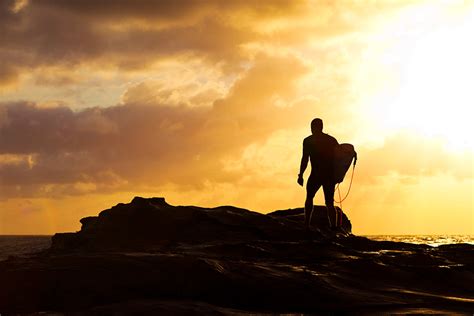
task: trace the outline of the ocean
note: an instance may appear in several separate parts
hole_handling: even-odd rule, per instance
[[[474,245],[474,235],[367,235],[363,236],[373,240],[382,241],[387,241],[402,242],[418,244],[425,244],[436,247],[441,245],[450,244],[454,244],[465,243]]]
[[[0,235],[0,261],[6,259],[10,256],[20,256],[41,251],[46,249],[50,247],[51,243],[51,236],[47,235],[34,236],[28,235]]]
[[[51,243],[51,236],[45,235],[38,236],[22,235],[0,235],[0,261],[6,259],[10,256],[21,256],[41,251],[50,247]],[[388,241],[403,242],[419,244],[426,244],[434,247],[446,244],[468,243],[474,245],[474,235],[366,235],[365,237],[379,241]]]

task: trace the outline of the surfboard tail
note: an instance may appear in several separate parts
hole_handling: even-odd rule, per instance
[[[335,148],[334,159],[334,175],[335,183],[341,183],[344,179],[345,175],[350,167],[353,160],[356,164],[357,158],[357,154],[352,144],[345,143],[339,145]]]

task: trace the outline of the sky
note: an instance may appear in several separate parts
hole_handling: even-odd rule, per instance
[[[474,234],[474,147],[473,134],[474,78],[474,1],[309,1],[183,0],[167,1],[127,0],[0,0],[0,234],[49,234],[80,229],[79,219],[120,203],[127,203],[135,196],[164,196],[169,204],[206,206],[235,205],[263,213],[304,206],[305,190],[296,184],[304,137],[310,135],[310,121],[317,116],[324,120],[324,132],[355,146],[359,156],[349,197],[341,204],[356,234]],[[351,170],[340,187],[341,196],[347,192]],[[324,204],[323,193],[318,192],[314,203]]]

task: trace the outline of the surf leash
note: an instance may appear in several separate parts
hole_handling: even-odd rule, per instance
[[[339,197],[339,201],[336,201],[334,198],[334,202],[340,204],[340,208],[342,209],[342,203],[348,196],[350,192],[352,185],[354,175],[355,171],[355,167],[357,159],[357,157],[354,161],[352,171],[351,178],[348,190],[345,196],[341,199],[340,189],[339,187],[340,183],[337,184],[336,188],[338,192]]]

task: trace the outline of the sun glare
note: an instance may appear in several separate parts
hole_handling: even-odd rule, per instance
[[[471,136],[474,131],[472,122],[474,102],[474,31],[474,11],[471,7],[469,14],[465,14],[462,19],[455,22],[451,20],[441,19],[432,29],[425,32],[420,36],[407,36],[407,39],[401,39],[395,50],[390,50],[389,54],[398,54],[402,58],[399,62],[399,70],[396,88],[377,96],[374,106],[378,119],[385,129],[392,130],[409,130],[430,137],[442,137],[451,149],[474,151],[474,143]]]

